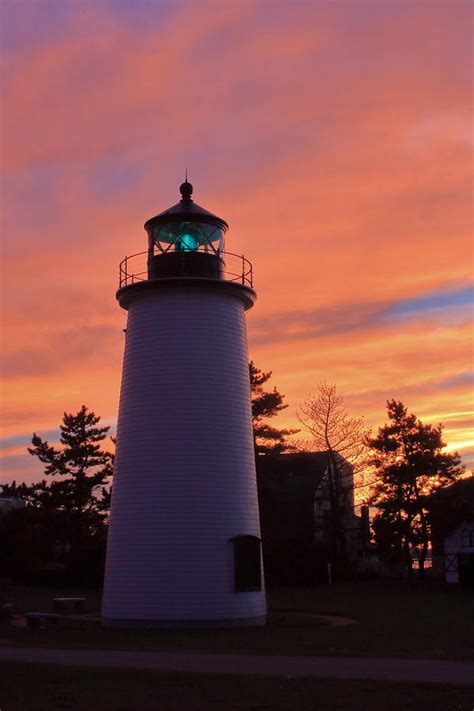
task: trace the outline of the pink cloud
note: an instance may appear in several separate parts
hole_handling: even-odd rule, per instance
[[[292,405],[281,417],[294,426],[296,405],[318,379],[334,380],[346,392],[354,409],[374,423],[383,421],[384,399],[399,391],[427,416],[443,407],[465,411],[466,386],[439,393],[435,384],[469,368],[470,345],[467,327],[419,317],[409,324],[382,324],[376,319],[380,306],[468,281],[471,272],[470,155],[465,131],[471,116],[471,86],[465,67],[465,27],[471,11],[468,4],[433,4],[427,16],[425,3],[368,5],[302,3],[297,7],[257,2],[182,4],[142,32],[105,2],[73,15],[66,31],[50,41],[7,50],[2,150],[6,176],[3,222],[5,236],[3,325],[6,381],[3,400],[8,435],[58,425],[64,409],[73,410],[84,402],[111,419],[117,408],[124,317],[114,300],[118,263],[125,254],[145,249],[144,220],[175,201],[185,162],[189,164],[197,201],[229,220],[228,250],[245,253],[254,263],[258,302],[249,317],[251,352],[259,367],[275,370],[275,381]],[[319,314],[311,337],[295,337],[307,328],[307,311]],[[274,323],[273,334],[264,332],[267,324]]]

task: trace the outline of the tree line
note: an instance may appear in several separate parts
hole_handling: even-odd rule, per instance
[[[358,484],[368,492],[364,500],[375,509],[372,526],[379,555],[391,563],[404,566],[408,575],[413,573],[412,550],[418,550],[419,570],[422,576],[430,542],[429,495],[459,478],[463,471],[459,455],[444,452],[443,427],[423,423],[400,402],[393,400],[387,402],[388,421],[373,437],[362,419],[349,416],[335,385],[324,383],[319,384],[314,395],[308,397],[298,409],[297,418],[310,439],[303,442],[295,437],[301,430],[277,428],[272,421],[287,405],[277,388],[267,389],[272,372],[260,371],[252,361],[249,365],[252,400],[252,414],[256,458],[300,451],[323,451],[327,453],[327,477],[330,513],[328,527],[331,562],[345,561],[348,557],[347,532],[344,527],[344,514],[347,510],[349,489],[345,480],[356,475]],[[3,484],[3,497],[20,497],[27,505],[0,514],[0,557],[2,570],[16,578],[64,579],[94,584],[100,582],[103,572],[114,457],[109,427],[100,425],[101,418],[83,405],[77,414],[65,413],[60,428],[60,447],[54,447],[35,433],[28,451],[44,465],[44,479],[33,485]]]

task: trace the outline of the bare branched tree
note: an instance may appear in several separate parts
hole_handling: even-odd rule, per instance
[[[311,449],[328,453],[328,485],[330,509],[329,539],[334,561],[347,559],[347,527],[345,521],[348,510],[354,507],[354,474],[360,479],[367,466],[368,458],[368,448],[366,442],[370,431],[364,427],[363,417],[356,418],[350,417],[344,405],[344,398],[337,393],[336,385],[323,382],[317,385],[316,394],[308,396],[297,412],[298,419],[311,436]]]

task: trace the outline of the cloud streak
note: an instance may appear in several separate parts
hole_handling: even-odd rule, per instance
[[[447,319],[462,323],[473,321],[473,288],[469,286],[456,289],[443,289],[390,303],[386,302],[345,303],[322,308],[314,308],[274,313],[269,316],[255,318],[251,320],[253,340],[257,345],[287,341],[298,341],[333,335],[347,334],[348,338],[355,331],[368,331],[373,334],[378,330],[394,324],[398,327],[405,321],[430,318],[435,322],[442,322]]]

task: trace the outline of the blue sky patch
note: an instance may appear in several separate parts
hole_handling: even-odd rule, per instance
[[[413,317],[421,315],[428,312],[440,309],[460,307],[472,307],[474,302],[474,286],[465,286],[456,290],[440,290],[421,296],[402,300],[388,309],[387,316],[395,318]]]

